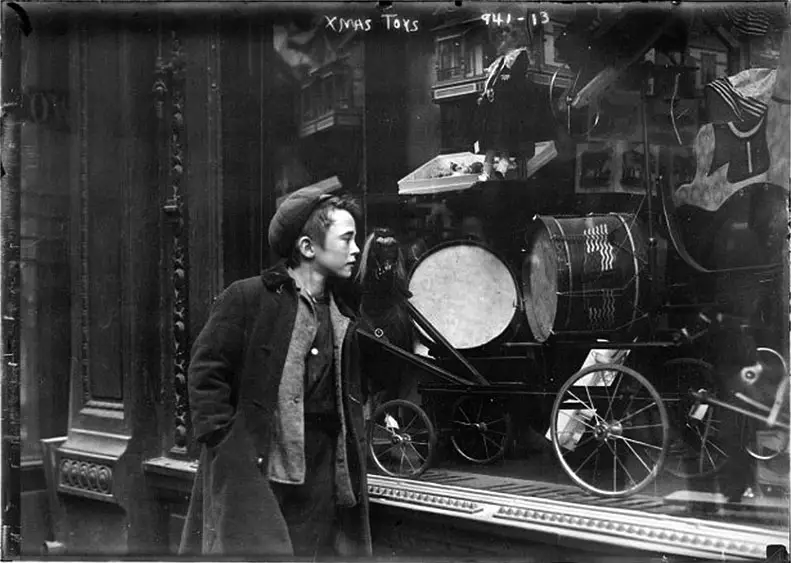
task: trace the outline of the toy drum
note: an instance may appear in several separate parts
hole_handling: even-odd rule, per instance
[[[617,331],[629,331],[641,315],[649,287],[648,272],[647,238],[643,234],[642,227],[632,215],[608,214],[569,218],[538,216],[534,217],[534,228],[529,230],[527,236],[527,253],[522,266],[522,294],[528,324],[535,339],[540,342],[547,340],[551,334],[564,332],[607,333]]]
[[[521,318],[521,303],[518,284],[513,273],[504,261],[488,248],[474,241],[452,241],[433,248],[416,263],[410,275],[409,289],[412,294],[411,302],[421,313],[454,348],[463,350],[477,348],[514,334]]]

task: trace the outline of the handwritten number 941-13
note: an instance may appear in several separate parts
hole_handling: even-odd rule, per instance
[[[486,13],[481,16],[483,21],[488,25],[496,25],[500,26],[505,25],[516,24],[528,21],[534,27],[546,24],[550,22],[549,14],[542,10],[541,12],[529,14],[526,16],[514,16],[509,13]]]

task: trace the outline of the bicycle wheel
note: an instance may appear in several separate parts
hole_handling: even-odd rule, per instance
[[[669,438],[669,425],[666,409],[657,391],[645,377],[628,367],[612,364],[601,364],[585,368],[568,379],[561,388],[553,405],[550,424],[553,447],[561,465],[572,481],[589,492],[606,497],[624,497],[638,492],[654,481],[661,469],[665,459]]]
[[[385,402],[376,408],[370,421],[368,431],[369,454],[376,467],[384,474],[394,477],[417,478],[431,465],[436,445],[436,435],[433,425],[424,410],[412,402],[398,399]]]
[[[491,463],[502,458],[505,453],[507,445],[512,437],[512,427],[510,414],[504,411],[502,403],[490,397],[468,395],[460,398],[456,401],[452,409],[452,426],[451,443],[459,455],[465,459],[474,463],[483,464]]]

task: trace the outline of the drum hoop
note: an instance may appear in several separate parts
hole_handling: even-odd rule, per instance
[[[571,262],[571,254],[568,239],[562,226],[556,217],[549,217],[555,224],[563,239],[563,245],[566,252],[564,258],[568,272],[568,283],[569,285],[568,290],[573,293],[574,290],[572,265]],[[571,307],[566,307],[566,325],[568,325],[571,315]],[[555,242],[556,246],[559,243]]]
[[[616,216],[621,222],[626,230],[631,246],[631,252],[634,266],[635,288],[635,295],[634,302],[635,304],[639,303],[640,289],[640,273],[639,264],[637,258],[637,249],[635,245],[635,242],[631,227],[620,214],[614,213],[612,215]],[[632,319],[632,323],[635,323],[637,318],[637,306],[633,307]]]
[[[573,285],[574,281],[570,257],[569,238],[566,234],[559,220],[564,219],[580,219],[617,217],[625,229],[630,243],[635,275],[635,303],[639,303],[641,286],[638,251],[640,251],[635,240],[638,235],[642,238],[643,232],[636,214],[628,213],[611,212],[607,213],[593,213],[585,215],[534,215],[532,223],[527,228],[524,236],[525,242],[528,246],[527,250],[529,256],[535,239],[535,234],[543,227],[549,232],[550,239],[558,250],[565,249],[565,258],[568,281],[568,287],[566,293],[573,293]],[[570,323],[571,313],[571,307],[564,307],[566,311],[566,325]],[[638,311],[635,309],[632,313],[632,324],[637,322]],[[523,306],[529,325],[531,319],[527,313],[527,305],[525,300]],[[634,225],[637,229],[633,229],[630,225]],[[526,287],[524,279],[522,287]],[[547,337],[551,336],[552,329]]]
[[[508,325],[504,331],[482,346],[486,346],[500,339],[516,326],[515,323],[520,323],[524,310],[524,304],[521,292],[521,288],[511,266],[503,258],[501,254],[482,242],[474,240],[462,239],[451,239],[453,240],[444,241],[434,246],[425,252],[412,267],[407,277],[407,287],[409,287],[413,276],[418,267],[428,258],[435,253],[445,249],[457,246],[472,246],[480,248],[492,254],[505,268],[509,275],[514,287],[516,298],[516,304],[510,319]]]
[[[438,244],[427,250],[416,262],[409,271],[407,278],[407,287],[409,287],[413,276],[418,267],[431,255],[445,249],[456,246],[473,246],[478,247],[494,255],[502,264],[506,269],[511,278],[516,291],[517,304],[515,308],[517,313],[521,311],[523,307],[523,303],[518,280],[512,268],[500,253],[480,241],[464,239],[452,239]]]

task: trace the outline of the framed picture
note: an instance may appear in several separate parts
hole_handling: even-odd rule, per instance
[[[696,173],[697,161],[692,147],[682,146],[668,147],[662,149],[662,156],[660,164],[660,174],[664,181],[668,182],[673,192],[683,184],[688,184],[692,182]]]
[[[581,143],[577,145],[575,183],[575,192],[580,193],[598,193],[609,192],[613,179],[613,170],[614,144],[607,142],[594,142],[590,143]]]
[[[603,142],[582,143],[577,146],[575,185],[575,192],[580,194],[589,193],[645,193],[644,173],[644,144],[625,141],[601,141]],[[649,144],[649,172],[652,182],[659,176],[659,146]]]

